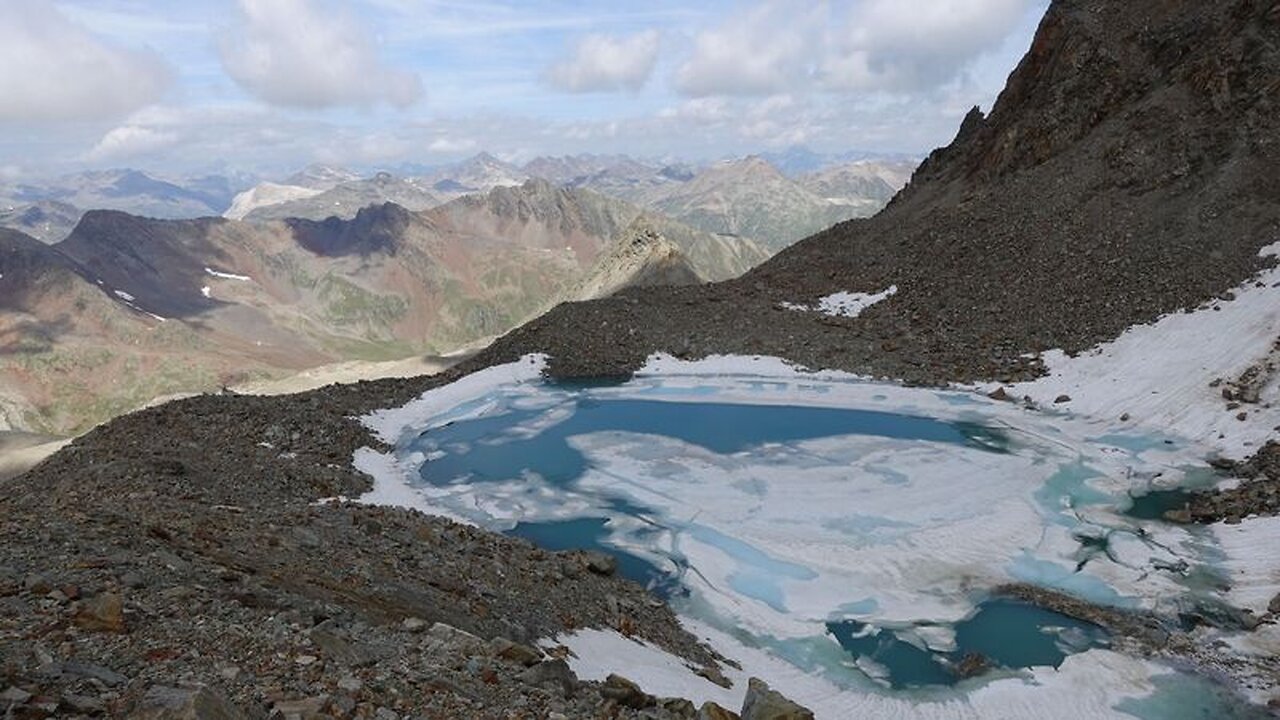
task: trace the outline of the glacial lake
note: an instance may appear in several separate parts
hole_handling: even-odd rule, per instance
[[[1179,466],[1176,443],[1156,438],[1064,431],[1052,420],[1020,417],[1016,408],[961,393],[747,377],[639,378],[623,384],[524,383],[494,388],[433,410],[416,431],[401,437],[396,454],[426,506],[458,519],[526,539],[548,549],[594,549],[616,557],[620,574],[647,586],[681,613],[825,679],[845,692],[922,702],[961,696],[988,681],[1057,672],[1072,657],[1108,651],[1110,640],[1102,628],[988,592],[1007,582],[1033,583],[1118,607],[1148,607],[1172,598],[1205,593],[1219,572],[1204,538],[1179,530],[1153,532],[1159,513],[1180,496],[1159,488],[1182,471],[1189,486],[1205,480]],[[1149,718],[1254,717],[1251,711],[1227,707],[1221,691],[1191,675],[1169,684],[1154,671],[1141,692],[1121,693],[1110,707],[1116,715]],[[1184,698],[1187,686],[1200,688],[1193,703]]]

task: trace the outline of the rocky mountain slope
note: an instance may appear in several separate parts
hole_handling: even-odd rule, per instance
[[[821,197],[788,178],[761,158],[751,157],[742,160],[718,163],[697,174],[687,182],[660,185],[642,196],[644,204],[694,227],[710,232],[747,237],[758,241],[775,252],[802,238],[840,221],[872,214],[882,206],[882,201],[872,198],[860,198],[849,204],[843,199]],[[883,188],[875,188],[878,194],[883,195]]]
[[[224,211],[243,180],[212,176],[186,181],[173,181],[158,179],[138,170],[119,169],[86,172],[65,176],[48,181],[0,185],[0,206],[15,206],[38,201],[56,201],[84,209],[112,209],[149,217],[166,218],[186,218],[217,215]]]
[[[55,243],[65,238],[79,221],[83,213],[73,205],[57,201],[47,200],[41,200],[17,205],[6,209],[0,209],[0,226],[21,232],[49,244]]]
[[[24,350],[0,356],[0,397],[7,398],[7,426],[66,435],[162,395],[215,388],[345,360],[386,360],[444,351],[505,331],[560,301],[628,226],[644,217],[677,245],[698,278],[721,279],[740,274],[767,256],[751,242],[707,235],[588,191],[559,190],[542,181],[516,188],[502,188],[419,214],[393,204],[364,207],[348,220],[294,218],[277,222],[237,222],[225,219],[153,220],[114,211],[90,211],[67,238],[51,248],[13,232],[10,242],[43,263],[33,272],[16,252],[0,257],[0,288],[59,269],[73,287],[32,297],[4,313],[8,345]]]
[[[604,297],[628,287],[674,287],[700,284],[706,281],[694,268],[692,263],[681,248],[664,236],[643,218],[639,218],[621,232],[619,238],[603,253],[599,256],[584,278],[566,294],[566,299],[577,301]]]
[[[411,210],[423,210],[439,205],[442,201],[430,188],[417,179],[396,177],[384,172],[367,179],[348,180],[318,192],[299,186],[275,186],[263,184],[241,194],[225,216],[230,218],[260,221],[294,218],[321,220],[331,217],[350,220],[361,209],[390,202]]]

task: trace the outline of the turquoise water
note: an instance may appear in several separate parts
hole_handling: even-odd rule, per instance
[[[856,657],[870,660],[885,669],[890,686],[899,689],[937,685],[952,685],[964,679],[957,666],[968,656],[980,657],[989,666],[1007,669],[1024,669],[1036,667],[1059,667],[1069,654],[1106,644],[1107,633],[1097,626],[1029,604],[1005,599],[994,599],[981,603],[971,617],[954,625],[956,649],[947,653],[925,649],[899,638],[892,630],[869,630],[865,623],[849,620],[828,623],[828,630],[840,645]]]
[[[947,443],[994,452],[1006,452],[1002,433],[982,426],[877,411],[807,407],[748,405],[703,402],[686,403],[623,399],[583,399],[577,400],[572,416],[530,437],[520,429],[545,414],[543,410],[514,410],[504,414],[456,422],[425,433],[413,447],[427,451],[444,450],[447,455],[424,464],[421,477],[430,483],[501,481],[518,478],[525,470],[535,472],[552,484],[568,484],[588,470],[587,460],[567,442],[568,438],[587,433],[613,431],[660,435],[678,439],[723,455],[743,452],[763,445],[846,435],[857,435]]]

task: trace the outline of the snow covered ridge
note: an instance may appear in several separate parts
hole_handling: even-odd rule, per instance
[[[222,279],[241,281],[249,281],[252,279],[249,276],[241,275],[219,271],[205,266],[204,270],[208,275]]]
[[[899,290],[895,284],[878,293],[873,294],[849,292],[840,292],[821,297],[815,307],[796,303],[786,302],[781,303],[782,307],[789,310],[807,312],[815,310],[829,316],[856,318],[866,309],[896,294]]]

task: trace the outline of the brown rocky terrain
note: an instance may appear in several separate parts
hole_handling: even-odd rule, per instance
[[[349,468],[353,449],[374,442],[350,417],[407,401],[428,388],[530,352],[548,352],[554,374],[596,376],[634,371],[651,352],[774,354],[811,367],[839,368],[923,383],[1030,377],[1041,369],[1023,354],[1058,347],[1076,353],[1163,313],[1196,306],[1247,279],[1263,265],[1257,250],[1280,239],[1280,112],[1280,7],[1260,0],[1131,2],[1055,0],[1029,52],[989,116],[971,112],[953,144],[934,153],[888,209],[872,219],[843,223],[794,246],[738,281],[678,289],[629,289],[607,299],[561,305],[439,378],[377,381],[276,398],[202,396],[125,416],[81,438],[30,473],[0,485],[0,517],[5,527],[0,623],[6,703],[34,716],[123,713],[165,718],[163,707],[201,705],[196,717],[286,716],[428,717],[693,717],[691,706],[641,697],[623,678],[585,685],[523,645],[567,627],[610,626],[675,651],[713,675],[716,659],[676,626],[670,613],[587,555],[557,554],[410,512],[317,501],[368,489],[370,481]],[[853,319],[787,310],[781,302],[808,302],[835,291],[877,292],[893,284],[899,292]],[[1108,626],[1140,643],[1161,644],[1171,636],[1149,636],[1149,619],[1115,615]],[[1082,615],[1079,600],[1041,597],[1038,602]],[[750,698],[743,717],[804,717],[796,707],[761,716]],[[706,707],[702,717],[731,717]]]
[[[629,226],[643,218],[678,246],[698,278],[717,280],[735,276],[768,257],[754,242],[709,235],[586,190],[561,190],[539,180],[416,213],[391,203],[362,208],[352,218],[252,223],[225,219],[153,220],[115,211],[90,211],[65,240],[49,247],[6,229],[0,259],[0,298],[7,302],[0,323],[9,352],[0,357],[0,403],[6,426],[69,435],[166,394],[215,389],[348,360],[388,360],[449,350],[506,331],[554,304],[590,270],[598,254],[612,247]],[[57,291],[28,291],[31,282]]]

